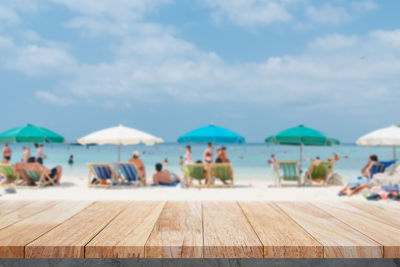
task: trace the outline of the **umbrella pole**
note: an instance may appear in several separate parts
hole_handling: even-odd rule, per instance
[[[121,149],[121,144],[119,144],[118,147],[118,163],[120,163],[120,159]]]
[[[396,146],[393,146],[393,155],[394,161],[397,161],[396,152]]]
[[[303,153],[303,145],[304,144],[300,143],[300,169],[299,171],[300,175],[298,183],[300,187],[301,181],[302,169]]]

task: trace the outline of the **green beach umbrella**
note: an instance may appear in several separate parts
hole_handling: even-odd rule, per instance
[[[284,145],[289,145],[300,146],[300,167],[302,162],[302,152],[303,146],[325,146],[338,145],[341,143],[336,139],[328,137],[321,132],[311,128],[306,127],[303,125],[299,125],[299,126],[287,129],[265,139],[265,142],[270,143]]]
[[[0,143],[64,143],[64,137],[52,131],[45,128],[35,126],[31,124],[27,124],[26,126],[17,127],[6,131],[0,134]]]

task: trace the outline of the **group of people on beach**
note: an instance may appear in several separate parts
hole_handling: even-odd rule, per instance
[[[214,161],[213,150],[214,147],[212,143],[208,143],[207,147],[204,151],[202,160],[198,160],[194,162],[192,158],[192,149],[190,145],[186,146],[186,151],[184,156],[179,157],[178,161],[179,165],[183,166],[187,164],[198,163],[203,163],[210,164],[214,162],[219,163],[225,163],[230,161],[227,157],[227,149],[223,146],[217,149],[216,157]],[[168,164],[168,160],[166,157],[161,164],[161,162],[155,164],[155,172],[153,175],[153,185],[166,185],[180,183],[183,179],[173,172],[167,169]],[[140,158],[140,154],[138,151],[134,151],[131,158],[130,157],[129,162],[135,165],[138,171],[139,176],[143,184],[146,184],[146,171],[145,166],[143,162]]]
[[[23,179],[26,185],[36,185],[36,181],[27,176],[25,170],[33,170],[37,171],[41,174],[44,174],[47,178],[45,179],[53,179],[55,184],[60,184],[62,173],[62,166],[57,166],[53,168],[49,169],[43,165],[44,161],[47,157],[44,153],[44,145],[35,143],[34,146],[37,150],[37,156],[35,157],[31,156],[30,148],[25,146],[22,147],[22,154],[21,161],[14,164],[13,166],[15,170],[17,175]],[[10,164],[12,156],[12,150],[8,144],[4,144],[2,151],[2,164]],[[5,182],[10,182],[9,180]]]

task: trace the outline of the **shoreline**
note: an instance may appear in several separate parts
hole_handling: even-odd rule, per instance
[[[326,186],[298,187],[296,183],[290,184],[285,184],[280,187],[275,187],[272,181],[246,180],[237,180],[233,188],[181,188],[180,186],[174,187],[155,186],[147,185],[143,187],[131,187],[125,186],[106,188],[88,188],[87,183],[87,178],[83,176],[64,176],[60,186],[49,186],[41,188],[24,186],[20,186],[16,188],[16,193],[1,193],[0,200],[104,200],[183,200],[192,201],[203,200],[208,201],[219,200],[234,201],[238,200],[261,201],[331,201],[362,200],[366,201],[361,194],[350,198],[346,197],[340,197],[336,194],[342,186]]]

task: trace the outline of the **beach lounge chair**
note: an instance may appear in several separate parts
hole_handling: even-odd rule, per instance
[[[52,178],[47,174],[45,168],[42,166],[38,168],[37,165],[34,165],[31,167],[26,166],[22,168],[23,173],[30,179],[36,183],[38,187],[49,185],[54,185],[56,184]]]
[[[392,166],[390,165],[395,164],[395,161],[379,161],[381,162],[377,162],[373,163],[373,164],[371,168],[371,176],[368,178],[373,178],[374,175],[378,173],[383,173],[387,167]]]
[[[210,164],[210,172],[212,179],[218,179],[222,181],[223,183],[222,187],[223,186],[230,186],[230,187],[234,186],[234,173],[233,168],[231,163],[213,163],[215,164]],[[218,185],[213,184],[209,184],[209,186],[213,186],[214,187]]]
[[[140,178],[138,173],[139,173],[134,163],[119,163],[119,168],[123,179],[122,184],[127,184],[139,185],[143,184],[142,180]]]
[[[200,187],[207,186],[207,185],[209,181],[209,173],[207,165],[203,163],[194,163],[192,164],[186,164],[183,168],[183,170],[186,176],[187,182],[187,186],[190,187]],[[194,185],[193,183],[193,179],[201,181],[204,180],[204,184]]]
[[[19,173],[17,173],[13,165],[9,164],[0,164],[0,171],[6,179],[5,180],[3,183],[3,184],[10,183],[17,183],[20,178],[20,177]]]
[[[295,161],[281,161],[280,163],[279,161],[280,170],[278,182],[278,185],[280,185],[282,181],[297,181],[299,186],[300,186],[301,182],[299,164],[299,162]]]
[[[116,175],[114,170],[110,164],[100,164],[88,163],[87,165],[89,169],[88,182],[88,186],[91,187],[109,187],[113,185],[119,185],[122,183],[121,182]]]
[[[328,177],[332,174],[334,165],[335,163],[332,161],[328,161],[326,162],[320,162],[320,164],[313,166],[313,167],[310,172],[307,172],[304,178],[306,183],[307,181],[311,186],[312,182],[323,182],[323,184],[326,184]]]

